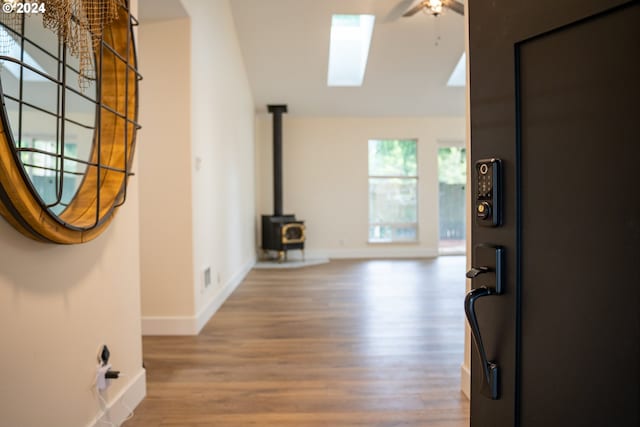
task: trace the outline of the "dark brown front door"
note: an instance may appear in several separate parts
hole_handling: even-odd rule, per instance
[[[499,193],[492,208],[500,211],[499,226],[481,218],[488,211],[479,207],[483,181],[479,182],[480,170],[472,165],[474,198],[473,242],[503,249],[503,288],[500,294],[490,291],[478,296],[474,308],[487,360],[495,370],[495,396],[483,386],[488,367],[473,347],[471,427],[546,427],[593,426],[638,427],[640,420],[640,1],[607,0],[469,0],[472,161],[499,158],[501,170],[494,190]],[[478,271],[472,287],[492,286],[493,275]],[[476,268],[487,263],[486,248],[474,252],[472,262]]]

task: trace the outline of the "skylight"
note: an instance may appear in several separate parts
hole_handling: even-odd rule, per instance
[[[328,86],[362,86],[368,58],[369,50],[375,19],[374,15],[333,15],[331,31],[328,76]]]
[[[447,83],[447,86],[452,87],[464,87],[466,84],[466,53],[463,52]]]
[[[17,59],[21,59],[21,48],[12,36],[6,31],[4,27],[0,26],[0,40],[2,40],[4,45],[0,54]],[[16,79],[20,79],[20,70],[21,66],[17,63],[5,60],[0,60],[1,66],[12,74]],[[45,71],[39,63],[25,50],[24,55],[23,62],[39,71],[44,73]],[[36,73],[29,71],[25,67],[25,72],[23,76],[23,81],[42,82],[47,81],[47,79]]]

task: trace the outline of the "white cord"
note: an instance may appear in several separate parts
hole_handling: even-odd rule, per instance
[[[96,393],[103,405],[103,411],[99,418],[98,417],[99,422],[110,426],[111,427],[117,427],[115,424],[109,421],[106,421],[102,419],[105,414],[107,414],[108,410],[107,411],[108,404],[104,398],[101,394],[99,390],[95,389]]]
[[[123,397],[119,403],[129,412],[127,416],[121,423],[117,425],[110,421],[102,420],[102,417],[109,412],[108,406],[107,402],[102,395],[99,390],[95,389],[96,394],[102,403],[104,408],[102,413],[98,419],[100,423],[108,425],[111,427],[120,427],[126,422],[132,419],[135,415],[134,410],[129,407],[125,402]]]
[[[134,410],[132,409],[127,405],[126,404],[123,397],[121,400],[121,404],[129,413],[129,415],[121,422],[119,427],[123,425],[125,423],[133,418],[135,414],[134,415]]]

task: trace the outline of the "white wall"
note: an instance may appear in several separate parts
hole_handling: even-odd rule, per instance
[[[114,382],[105,397],[109,401],[132,386],[137,388],[134,394],[126,398],[127,405],[134,406],[144,396],[144,374],[141,355],[138,250],[138,207],[135,177],[130,182],[128,199],[107,231],[94,241],[82,245],[64,246],[39,243],[28,239],[0,219],[0,363],[2,374],[0,393],[0,427],[65,427],[88,426],[101,411],[99,401],[93,391],[98,351],[101,344],[107,344],[111,350],[114,369],[120,370],[128,376]]]
[[[141,184],[143,223],[142,247],[154,251],[149,255],[143,253],[143,332],[149,334],[196,334],[240,282],[255,262],[255,226],[254,105],[228,0],[181,0],[188,15],[189,43],[186,42],[186,24],[181,21],[143,22],[141,26],[141,62],[145,67],[145,83],[154,93],[143,106],[146,127],[155,128],[141,144],[154,144],[153,148],[147,149],[142,172],[150,174]],[[166,212],[156,217],[156,209],[145,205],[151,199],[157,209],[162,203],[160,188],[167,196],[162,207]],[[212,284],[205,289],[203,277],[206,267],[211,267]],[[176,84],[171,90],[165,87]]]
[[[191,81],[188,71],[191,58],[191,32],[189,18],[165,21],[141,22],[139,29],[139,66],[144,79],[141,84],[140,120],[144,127],[138,146],[139,150],[140,208],[142,311],[145,318],[193,316],[195,304],[193,293],[193,243],[191,205],[192,201],[191,180]],[[169,51],[172,61],[166,60]]]
[[[192,20],[192,51],[197,53],[192,56],[191,78],[192,82],[192,146],[194,166],[192,170],[193,190],[192,208],[194,241],[194,266],[196,305],[197,312],[208,309],[228,284],[235,281],[254,264],[255,255],[253,214],[255,210],[254,199],[254,105],[231,10],[229,0],[181,0]],[[213,286],[205,292],[201,292],[201,280],[205,266],[212,267]]]
[[[284,211],[305,220],[307,231],[306,251],[312,256],[347,257],[377,257],[437,256],[438,248],[438,210],[437,141],[465,141],[465,118],[445,117],[401,118],[312,118],[283,115],[283,151]],[[402,244],[368,244],[368,139],[418,139],[419,194],[419,242]],[[258,115],[256,146],[258,161],[257,214],[272,214],[272,134],[271,115]]]

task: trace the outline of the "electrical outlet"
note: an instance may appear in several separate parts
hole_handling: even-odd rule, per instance
[[[98,355],[98,360],[99,364],[103,366],[107,364],[108,364],[110,357],[110,352],[107,346],[103,344],[100,348]]]
[[[103,391],[107,389],[110,384],[110,380],[106,376],[107,372],[111,369],[111,364],[108,363],[111,355],[110,351],[107,345],[102,345],[99,349],[97,357],[98,362],[96,375],[95,382],[98,391]]]
[[[217,273],[217,284],[220,285],[221,283],[221,274],[219,273]]]
[[[96,382],[96,387],[98,391],[102,391],[106,390],[109,386],[112,380],[106,378],[106,374],[111,368],[111,364],[103,365],[99,364],[97,367],[96,379],[95,384]]]

